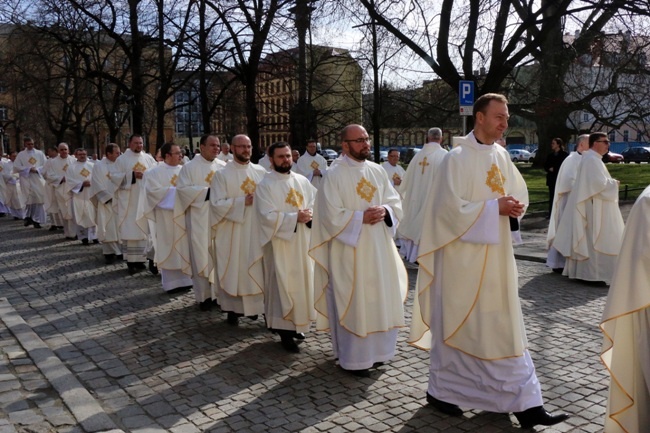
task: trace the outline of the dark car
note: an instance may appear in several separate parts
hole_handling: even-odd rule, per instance
[[[650,147],[642,147],[632,147],[628,148],[622,152],[622,156],[623,156],[626,163],[636,162],[637,163],[646,162],[650,162]]]
[[[624,162],[624,158],[623,155],[609,151],[607,154],[603,155],[602,159],[604,163],[610,163],[608,162],[615,163],[620,163]]]

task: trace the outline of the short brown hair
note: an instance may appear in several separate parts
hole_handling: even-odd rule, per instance
[[[490,102],[494,100],[508,105],[508,100],[504,95],[495,93],[488,93],[479,97],[475,102],[473,106],[473,116],[476,117],[477,113],[481,112],[485,114],[487,107]]]
[[[594,132],[589,135],[589,148],[592,148],[594,143],[597,141],[602,138],[606,138],[607,136],[608,135],[603,132]]]

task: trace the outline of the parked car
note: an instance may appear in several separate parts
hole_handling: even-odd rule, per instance
[[[510,155],[512,162],[527,162],[531,160],[531,153],[525,150],[521,149],[510,149],[508,151]]]
[[[380,150],[379,153],[379,162],[382,163],[388,160],[388,151],[382,150]]]
[[[632,147],[628,148],[622,152],[622,154],[625,163],[629,163],[634,162],[638,163],[643,162],[650,162],[650,147],[642,147]]]
[[[330,161],[331,161],[337,158],[338,157],[338,153],[335,150],[331,149],[322,149],[322,151],[321,153],[325,160]]]
[[[623,163],[624,159],[623,155],[609,151],[607,154],[603,155],[602,159],[604,163],[609,163],[607,162],[616,163]]]
[[[409,147],[403,152],[401,152],[400,159],[401,157],[402,161],[408,164],[419,151],[420,153],[421,149],[419,148],[413,147]]]

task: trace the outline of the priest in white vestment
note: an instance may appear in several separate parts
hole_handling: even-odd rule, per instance
[[[117,203],[116,193],[120,183],[119,176],[115,176],[115,162],[122,152],[116,143],[109,143],[105,149],[105,157],[94,165],[92,175],[90,193],[91,198],[96,204],[96,232],[97,238],[102,246],[102,252],[104,256],[106,264],[112,264],[118,259],[122,259],[121,241],[119,237]]]
[[[120,187],[117,192],[118,206],[118,223],[120,239],[126,244],[126,256],[128,269],[131,275],[142,269],[146,268],[146,251],[150,237],[149,223],[146,219],[137,220],[138,203],[143,190],[143,183],[142,179],[145,171],[158,165],[153,157],[143,151],[144,143],[142,136],[138,135],[132,135],[129,140],[129,148],[117,158],[115,170],[116,180],[120,180]]]
[[[526,184],[503,147],[493,144],[507,128],[509,115],[505,96],[494,94],[480,96],[474,106],[474,131],[458,141],[458,145],[447,154],[440,165],[424,209],[424,223],[419,250],[419,271],[409,343],[430,350],[430,368],[427,401],[440,411],[453,416],[461,416],[463,412],[458,406],[500,413],[514,412],[523,429],[538,425],[552,425],[568,419],[568,414],[551,415],[544,410],[541,390],[528,349],[518,291],[517,269],[512,244],[510,219],[521,218],[528,201]]]
[[[273,170],[257,185],[254,201],[255,214],[253,226],[257,233],[252,239],[250,245],[252,260],[249,271],[259,288],[264,291],[264,312],[267,327],[273,332],[279,334],[283,347],[290,352],[300,352],[296,340],[302,340],[316,316],[314,305],[313,274],[314,262],[308,255],[311,231],[312,210],[317,189],[304,177],[291,171],[292,164],[291,149],[286,141],[270,145],[267,150],[271,159]]]
[[[265,169],[268,172],[272,171],[271,170],[271,162],[268,156],[268,155],[265,154],[258,162],[258,165]]]
[[[9,154],[9,159],[1,163],[2,168],[0,174],[6,186],[5,195],[5,204],[11,216],[15,219],[24,219],[26,211],[25,206],[25,199],[20,187],[19,174],[13,172],[13,165],[17,155],[17,151],[11,151]]]
[[[69,167],[76,162],[75,158],[69,154],[69,148],[67,144],[62,142],[58,146],[58,156],[50,160],[44,174],[47,182],[53,189],[53,197],[57,204],[57,208],[60,215],[62,225],[64,232],[64,236],[68,239],[74,239],[76,235],[76,230],[73,218],[72,211],[71,195],[68,188],[66,188],[66,172]]]
[[[66,188],[71,197],[72,213],[77,237],[84,245],[88,245],[90,240],[98,244],[96,233],[95,224],[96,211],[94,203],[90,199],[90,193],[91,180],[94,163],[87,158],[87,151],[84,149],[76,149],[75,154],[77,160],[66,169]]]
[[[244,135],[237,135],[232,140],[232,145],[234,160],[227,163],[223,169],[216,172],[212,179],[210,190],[211,214],[211,224],[215,245],[215,282],[218,301],[222,310],[227,313],[227,322],[232,325],[237,325],[240,317],[246,316],[254,320],[264,311],[263,293],[248,273],[249,257],[249,247],[253,233],[252,220],[254,195],[257,185],[263,178],[267,171],[258,165],[250,162],[252,148],[250,139]]]
[[[215,173],[225,167],[225,163],[216,158],[219,151],[219,138],[214,135],[205,135],[200,138],[199,148],[200,152],[188,163],[184,165],[180,172],[176,187],[177,198],[175,203],[174,214],[175,223],[185,228],[188,237],[190,260],[191,267],[188,273],[191,277],[195,299],[202,311],[209,311],[217,299],[212,282],[214,278],[213,270],[214,264],[212,257],[214,251],[210,225],[210,186]]]
[[[601,357],[611,376],[605,421],[605,433],[650,432],[650,187],[647,187],[639,197],[632,208],[628,217],[621,249],[619,254],[600,327],[604,335],[603,347]]]
[[[41,224],[45,224],[46,220],[46,215],[44,207],[45,195],[45,182],[43,176],[43,169],[46,159],[44,153],[39,150],[34,148],[34,142],[30,137],[25,137],[23,141],[24,149],[18,153],[13,166],[13,172],[20,174],[20,179],[21,189],[25,198],[26,207],[25,226],[33,225],[36,228],[41,228]]]
[[[624,223],[618,203],[619,191],[619,181],[612,179],[601,157],[609,151],[609,141],[605,133],[597,132],[589,135],[589,150],[585,151],[581,158],[573,188],[569,195],[553,244],[557,251],[566,258],[563,274],[572,279],[610,283],[621,244],[624,228]]]
[[[400,194],[402,197],[402,190],[401,186],[405,177],[406,171],[399,163],[400,154],[399,150],[395,149],[390,149],[388,152],[388,160],[381,164],[382,168],[386,171],[391,182],[391,183]]]
[[[317,144],[315,140],[310,140],[307,144],[305,153],[298,159],[297,166],[297,172],[304,176],[318,189],[320,186],[324,175],[328,169],[327,162],[323,156],[317,153]]]
[[[414,156],[409,164],[401,189],[403,196],[404,217],[398,229],[397,236],[400,243],[400,254],[407,260],[413,263],[417,261],[419,244],[423,223],[423,211],[426,198],[430,193],[434,177],[443,158],[447,154],[447,150],[441,147],[441,142],[443,137],[441,128],[430,128],[427,134],[428,141],[418,153]]]
[[[370,368],[392,359],[395,353],[398,329],[405,326],[403,306],[406,296],[408,283],[406,270],[392,239],[402,215],[401,202],[386,173],[379,165],[366,160],[370,154],[370,141],[366,130],[361,125],[348,125],[341,132],[342,145],[346,154],[340,161],[330,167],[318,191],[314,212],[310,253],[316,264],[314,285],[318,330],[330,330],[334,355],[343,369],[357,376],[370,377]]]
[[[230,146],[229,144],[224,142],[220,146],[220,151],[217,156],[216,158],[221,161],[225,163],[234,159],[233,155],[230,151]]]
[[[573,187],[578,169],[581,159],[582,153],[588,150],[588,134],[579,135],[576,145],[576,150],[570,153],[568,157],[563,161],[558,172],[555,186],[552,209],[549,221],[549,225],[547,233],[547,247],[548,251],[546,265],[557,272],[561,272],[565,264],[565,258],[552,246],[555,238],[556,231],[567,203],[569,194]]]
[[[47,159],[43,167],[43,175],[45,182],[45,197],[44,208],[47,215],[47,218],[50,225],[49,231],[56,231],[59,227],[63,228],[63,220],[59,210],[55,195],[55,186],[50,183],[48,179],[48,173],[50,170],[50,166],[54,159],[58,158],[59,156],[57,147],[51,147],[47,149]]]
[[[182,152],[180,146],[166,142],[160,149],[163,162],[157,166],[145,172],[143,193],[140,197],[140,207],[137,218],[139,220],[145,218],[153,222],[155,228],[153,232],[155,249],[154,260],[157,268],[161,270],[163,289],[168,292],[190,289],[192,284],[190,273],[190,263],[188,241],[185,229],[174,222],[174,206],[176,199],[176,186],[181,168]]]

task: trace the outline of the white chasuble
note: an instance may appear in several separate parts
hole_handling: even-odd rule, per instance
[[[96,210],[94,204],[90,201],[91,195],[90,186],[86,187],[82,186],[84,181],[91,181],[94,163],[90,161],[83,162],[83,163],[75,161],[66,171],[66,178],[65,187],[71,196],[74,219],[76,224],[84,228],[95,227]]]
[[[190,271],[187,275],[210,278],[213,268],[212,251],[212,239],[210,225],[210,201],[206,200],[212,180],[216,172],[224,168],[226,164],[218,159],[208,161],[198,153],[192,160],[184,165],[180,172],[176,187],[176,193],[177,197],[174,209],[174,221],[187,231],[190,254],[190,258],[198,275],[193,275]],[[186,218],[190,219],[191,229],[187,229]]]
[[[137,153],[128,149],[118,157],[115,163],[116,165],[114,174],[120,182],[120,187],[117,192],[118,206],[118,225],[120,232],[120,239],[124,241],[146,241],[149,236],[149,228],[146,219],[139,220],[136,218],[140,196],[143,190],[143,180],[134,178],[134,171],[144,172],[158,165],[152,156],[143,152]]]
[[[518,294],[518,280],[508,216],[499,216],[496,199],[508,195],[527,205],[528,197],[526,185],[520,173],[511,162],[507,151],[500,146],[478,144],[471,133],[443,159],[439,167],[441,175],[436,176],[424,208],[423,227],[419,250],[419,269],[409,343],[429,350],[431,339],[432,302],[431,291],[435,276],[440,286],[442,307],[442,333],[445,344],[464,353],[483,360],[492,360],[523,356],[527,344]],[[434,257],[445,257],[444,274],[434,276]]]
[[[573,278],[591,281],[601,281],[610,282],[621,243],[624,229],[624,223],[618,203],[618,182],[610,176],[600,154],[590,149],[584,152],[576,175],[576,179],[557,230],[553,245],[567,260],[565,265],[563,274]]]
[[[121,182],[119,175],[115,175],[115,163],[105,157],[93,166],[90,192],[91,199],[97,204],[96,215],[96,230],[97,237],[100,242],[119,242],[119,233],[117,221],[118,216],[117,211],[117,191]]]
[[[331,288],[340,326],[353,335],[364,338],[374,333],[381,333],[405,326],[403,308],[408,286],[407,273],[393,241],[394,230],[402,217],[401,201],[398,194],[392,186],[385,171],[379,165],[368,161],[359,163],[345,156],[339,163],[331,166],[318,191],[314,212],[310,253],[316,262],[314,286],[318,329],[323,330],[329,329],[327,290]],[[364,211],[374,205],[386,207],[392,218],[392,228],[388,227],[384,221],[373,225],[361,224]]]
[[[10,159],[1,163],[0,164],[3,168],[0,172],[2,179],[6,186],[5,204],[13,217],[23,219],[25,216],[25,198],[20,187],[19,174],[13,172],[13,163]]]
[[[53,197],[57,204],[58,210],[63,218],[67,220],[72,219],[72,212],[71,195],[66,185],[65,178],[67,169],[76,163],[76,159],[71,156],[64,158],[58,156],[49,160],[46,168],[44,174],[47,183],[53,190]]]
[[[387,161],[381,164],[382,168],[386,171],[388,176],[391,183],[400,194],[403,197],[402,187],[401,186],[403,183],[397,186],[395,185],[395,181],[398,180],[403,182],[406,172],[402,166],[398,163],[394,166]]]
[[[400,253],[410,262],[415,262],[417,258],[420,239],[423,223],[423,213],[424,205],[432,187],[434,177],[442,160],[448,152],[437,143],[431,142],[425,144],[422,150],[416,154],[410,162],[400,188],[403,198],[404,217],[398,229],[397,237],[401,243]]]
[[[306,152],[298,159],[296,164],[297,168],[297,172],[303,175],[318,189],[322,183],[322,179],[328,169],[327,162],[323,156],[317,153],[313,156]],[[321,174],[320,176],[314,176],[314,170],[320,170]]]
[[[630,212],[620,250],[600,327],[604,335],[601,357],[611,376],[604,431],[610,433],[650,432],[650,224],[650,186],[639,197]]]
[[[26,205],[37,204],[43,204],[45,199],[45,182],[42,173],[46,158],[42,151],[36,149],[30,150],[25,149],[17,154],[12,170],[20,175],[20,179],[21,189],[24,195],[26,201]],[[31,172],[31,168],[35,168],[37,172]]]
[[[181,271],[186,274],[190,273],[189,251],[185,229],[174,222],[174,205],[176,198],[176,185],[182,165],[170,166],[164,162],[145,172],[143,186],[143,193],[140,199],[140,208],[137,215],[138,220],[145,218],[153,222],[155,229],[153,234],[155,255],[154,260],[159,268],[166,270],[174,270]]]
[[[248,316],[263,313],[263,293],[248,273],[249,247],[253,235],[252,222],[253,207],[245,205],[246,194],[254,194],[258,183],[262,180],[266,173],[265,169],[253,163],[241,164],[236,161],[231,161],[221,170],[217,171],[213,177],[210,190],[211,214],[211,225],[215,243],[215,283],[220,304],[223,311],[230,311]]]
[[[251,241],[251,263],[249,272],[260,289],[265,292],[265,311],[267,326],[272,329],[284,329],[307,332],[311,322],[315,320],[313,281],[314,262],[308,254],[311,230],[306,224],[297,222],[298,210],[313,209],[317,189],[303,176],[292,172],[285,174],[272,171],[257,186],[254,203],[255,213],[253,229],[258,231]]]
[[[558,172],[554,194],[552,211],[549,220],[549,225],[547,233],[547,246],[548,250],[547,265],[552,268],[563,268],[565,263],[564,257],[552,246],[554,241],[557,229],[568,200],[569,194],[573,187],[582,155],[574,151],[563,161]]]

